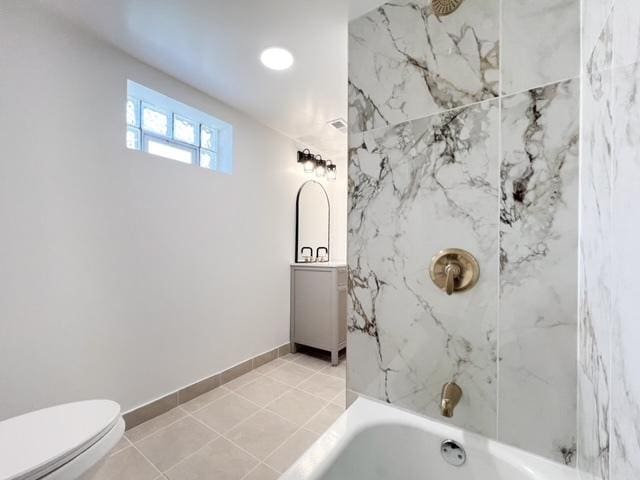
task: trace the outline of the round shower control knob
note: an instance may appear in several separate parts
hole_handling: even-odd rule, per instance
[[[435,284],[449,295],[472,288],[478,282],[480,270],[478,262],[472,254],[462,249],[446,249],[434,256],[432,260],[429,272],[431,278]]]

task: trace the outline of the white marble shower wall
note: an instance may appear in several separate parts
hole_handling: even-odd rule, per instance
[[[349,112],[350,139],[348,260],[350,268],[349,340],[349,389],[446,421],[438,412],[442,384],[453,379],[464,389],[464,396],[450,422],[562,462],[574,463],[576,436],[576,375],[578,215],[579,77],[579,0],[466,0],[454,14],[440,19],[433,14],[428,0],[398,0],[381,6],[350,23]],[[427,273],[432,255],[447,247],[463,248],[475,254],[481,266],[480,282],[472,290],[449,297],[433,285]]]
[[[583,0],[582,43],[582,103],[580,284],[578,398],[578,467],[584,478],[602,480],[627,480],[640,478],[640,352],[640,325],[637,320],[640,289],[637,279],[640,263],[637,254],[640,241],[640,216],[635,206],[640,198],[640,4],[635,0]]]

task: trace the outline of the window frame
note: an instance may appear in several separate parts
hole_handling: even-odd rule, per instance
[[[142,131],[141,145],[140,151],[152,155],[186,164],[186,162],[182,162],[173,158],[149,152],[148,147],[148,142],[151,140],[171,146],[174,146],[183,150],[188,150],[192,152],[192,162],[189,164],[199,166],[200,161],[199,156],[198,147],[182,142],[175,141],[168,138]]]
[[[191,164],[209,170],[227,174],[232,174],[233,152],[233,127],[229,124],[210,115],[137,83],[127,79],[127,113],[129,100],[134,102],[134,111],[136,112],[135,125],[129,124],[129,117],[125,118],[126,132],[129,137],[129,129],[138,132],[139,142],[138,148],[132,147],[125,141],[125,147],[142,152],[186,164],[188,163],[155,153],[149,152],[149,140],[191,152]],[[143,127],[143,114],[145,107],[161,112],[167,117],[167,137],[155,131],[148,130]],[[194,126],[194,144],[175,138],[175,125],[177,121],[184,121]],[[203,133],[204,128],[212,133],[211,142],[212,148],[206,148],[203,144]],[[206,153],[211,158],[210,162],[203,161]]]

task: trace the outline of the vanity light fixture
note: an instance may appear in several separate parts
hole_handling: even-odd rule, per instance
[[[325,177],[326,175],[326,167],[327,163],[326,161],[322,159],[321,155],[317,154],[319,155],[316,155],[315,166],[315,172],[317,177]]]
[[[336,180],[337,174],[337,170],[336,166],[331,160],[327,160],[327,166],[326,164],[327,174],[327,179],[330,180]]]
[[[330,160],[325,160],[318,154],[314,155],[309,149],[305,149],[297,152],[297,163],[302,165],[303,173],[312,174],[315,172],[315,176],[320,178],[324,177],[332,181],[336,179],[337,175],[337,166]]]
[[[310,151],[309,149],[305,149],[302,151],[298,151],[298,164],[302,164],[304,173],[311,173],[314,171],[316,164],[314,155]]]

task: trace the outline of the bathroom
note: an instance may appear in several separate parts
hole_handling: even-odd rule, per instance
[[[640,193],[640,3],[630,0],[247,0],[232,2],[221,0],[1,0],[0,5],[0,425],[0,480],[172,480],[375,479],[634,480],[640,477],[640,330],[632,300],[640,297],[636,276],[640,218],[633,206]]]

